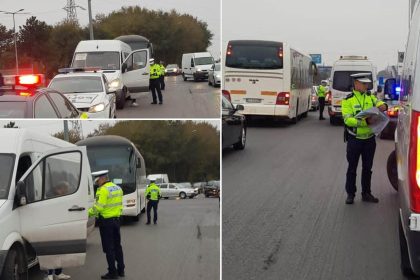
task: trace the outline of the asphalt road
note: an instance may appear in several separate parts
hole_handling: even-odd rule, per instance
[[[296,125],[277,124],[261,121],[253,122],[248,130],[247,147],[242,151],[226,150],[223,154],[223,280],[250,279],[278,280],[315,279],[354,279],[363,280],[390,279],[395,280],[404,279],[399,270],[400,258],[397,224],[397,194],[392,188],[386,176],[386,160],[393,147],[392,141],[378,139],[372,179],[372,191],[380,200],[379,204],[369,204],[361,202],[360,189],[360,162],[358,174],[358,191],[354,205],[345,205],[345,176],[347,165],[343,140],[343,128],[339,126],[331,126],[328,120],[318,121],[316,113],[310,113],[308,118],[302,120]]]
[[[117,118],[220,118],[220,88],[214,88],[208,85],[207,81],[197,82],[189,80],[183,81],[182,76],[169,76],[165,78],[166,87],[162,93],[163,97],[163,105],[151,105],[152,100],[152,96],[151,92],[138,94],[136,99],[139,106],[135,107],[131,106],[131,102],[127,102],[123,109],[116,112]]]
[[[220,241],[219,204],[218,199],[206,198],[201,195],[193,199],[179,200],[172,199],[161,201],[159,205],[159,216],[158,225],[145,226],[146,215],[142,214],[139,223],[125,223],[121,229],[122,239],[126,268],[126,277],[119,279],[132,280],[201,280],[214,280],[219,279],[220,252],[219,248]],[[71,275],[74,280],[100,279],[100,275],[104,274],[107,268],[105,255],[103,254],[100,241],[99,230],[95,230],[88,238],[87,260],[84,267],[64,269],[64,273]],[[43,279],[41,272],[35,268],[30,273],[30,280]]]

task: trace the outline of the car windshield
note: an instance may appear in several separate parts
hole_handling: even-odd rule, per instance
[[[17,101],[13,101],[9,102],[0,102],[0,118],[7,118],[11,119],[16,118],[25,118],[26,108],[26,102],[22,101],[21,102]]]
[[[76,53],[72,65],[73,68],[81,68],[92,67],[99,68],[103,70],[120,70],[120,57],[118,52],[89,52],[85,53],[81,52],[82,53]]]
[[[220,64],[216,64],[215,67],[214,71],[220,71],[221,69],[221,68]]]
[[[178,65],[174,64],[169,64],[169,66],[168,64],[166,68],[178,68]]]
[[[372,73],[370,72],[362,71],[358,70],[360,71],[335,71],[333,75],[333,89],[340,91],[348,92],[352,91],[353,85],[353,79],[351,75],[363,72],[364,73],[370,73],[370,77],[369,77],[372,81]],[[369,83],[368,89],[370,90],[373,88],[373,84]]]
[[[231,45],[230,54],[226,56],[226,66],[232,68],[255,69],[283,69],[283,57],[280,56],[279,53],[281,45],[276,46],[274,45],[242,44],[238,45]]]
[[[54,78],[49,86],[49,87],[54,89],[60,92],[65,94],[72,93],[95,93],[104,91],[101,77],[94,77],[72,76],[74,77],[69,76],[69,77]]]
[[[195,65],[209,65],[214,63],[213,57],[200,57],[198,58],[194,58]]]
[[[0,170],[0,199],[7,199],[12,176],[13,174],[13,168],[14,164],[15,156],[14,154],[0,154],[0,166],[3,166]]]
[[[109,170],[109,179],[119,186],[123,189],[124,194],[133,193],[136,189],[136,183],[135,170],[136,168],[134,152],[131,146],[118,146],[114,147],[88,147],[87,150],[89,161],[92,172],[96,171],[105,170]]]

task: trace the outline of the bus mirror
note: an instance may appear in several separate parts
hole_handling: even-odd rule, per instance
[[[377,93],[382,93],[382,86],[378,85],[377,88]]]
[[[140,158],[137,158],[136,164],[136,168],[141,168],[141,162]]]
[[[127,64],[124,62],[122,65],[122,73],[125,73],[127,70]]]
[[[16,201],[18,206],[23,206],[27,204],[27,200],[26,187],[24,182],[23,181],[19,181],[16,186],[16,197],[15,195]]]

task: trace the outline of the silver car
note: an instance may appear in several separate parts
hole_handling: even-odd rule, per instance
[[[182,199],[185,199],[186,197],[193,198],[198,194],[198,190],[196,190],[192,188],[187,188],[177,183],[165,183],[163,184],[157,184],[160,188],[161,192],[161,196],[166,199],[170,198],[171,197],[178,197]]]
[[[221,67],[220,63],[215,63],[217,64],[213,64],[212,69],[209,71],[208,84],[214,87],[219,87],[221,84]]]

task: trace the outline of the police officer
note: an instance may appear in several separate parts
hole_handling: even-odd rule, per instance
[[[156,91],[158,96],[159,102],[159,104],[162,104],[162,97],[160,81],[160,74],[161,70],[159,64],[155,64],[153,59],[154,58],[150,59],[150,88],[152,92],[152,94],[153,102],[150,104],[157,104]]]
[[[120,228],[120,217],[122,213],[123,203],[123,192],[120,187],[109,181],[108,176],[108,170],[103,170],[92,173],[92,176],[97,178],[95,181],[99,187],[96,192],[96,200],[92,208],[89,209],[89,216],[95,216],[99,227],[103,251],[106,255],[108,266],[108,273],[100,277],[103,279],[118,279],[119,276],[124,277],[125,275],[124,270],[125,268],[121,243]],[[117,263],[117,268],[115,267],[115,263]]]
[[[145,196],[147,200],[147,223],[145,224],[149,225],[150,224],[151,216],[151,210],[153,207],[154,215],[154,219],[153,217],[154,224],[157,224],[157,217],[158,219],[157,212],[159,200],[161,198],[161,194],[160,189],[155,183],[155,179],[150,179],[150,183],[145,192]]]
[[[164,81],[165,75],[165,68],[163,64],[165,63],[162,61],[161,60],[159,64],[161,72],[160,80],[161,90],[165,90],[165,79]]]
[[[354,80],[354,90],[342,102],[342,110],[345,126],[345,133],[347,141],[347,155],[348,167],[346,177],[346,184],[345,186],[347,194],[346,204],[353,204],[356,191],[356,175],[357,167],[360,156],[362,157],[362,174],[361,178],[362,192],[362,201],[376,203],[380,201],[371,194],[371,182],[372,168],[376,145],[375,136],[368,125],[372,122],[371,118],[360,119],[354,117],[360,112],[375,106],[384,112],[387,108],[386,104],[378,99],[368,91],[369,84],[371,84],[370,73],[360,73],[351,75]]]
[[[327,90],[326,87],[327,84],[325,80],[323,80],[322,82],[321,80],[321,85],[318,86],[317,94],[319,103],[319,110],[320,108],[319,116],[319,120],[325,120],[324,116],[323,118],[323,113],[325,105],[325,99]]]

